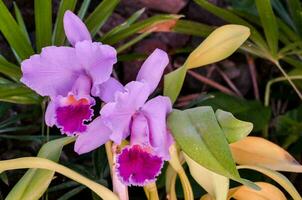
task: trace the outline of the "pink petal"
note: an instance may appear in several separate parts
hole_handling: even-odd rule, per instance
[[[146,149],[139,145],[135,145],[133,146],[124,148],[121,153],[117,157],[117,163],[116,172],[122,182],[126,185],[143,186],[148,183],[156,181],[156,177],[160,174],[163,164],[163,160],[158,156],[153,154]]]
[[[109,140],[109,136],[111,132],[104,124],[101,118],[99,117],[92,122],[87,126],[87,130],[83,133],[79,135],[75,143],[75,145],[74,150],[79,154],[81,154],[89,152],[99,147],[105,143]]]
[[[112,72],[113,66],[117,61],[116,54],[116,50],[112,47],[108,45],[103,45],[100,43],[96,42],[92,43],[92,42],[85,40],[87,41],[77,42],[75,46],[76,54],[82,67],[91,78],[92,79],[93,87],[97,87],[98,85],[103,83],[109,79]]]
[[[41,54],[33,55],[28,59],[24,60],[21,64],[21,68],[23,75],[20,81],[29,87],[34,90],[39,94],[43,96],[49,96],[54,97],[58,95],[66,96],[70,92],[72,88],[74,83],[78,77],[81,67],[76,56],[74,48],[66,47],[58,47],[53,46],[49,47],[43,48]]]
[[[55,125],[56,121],[55,110],[55,103],[52,99],[48,104],[45,115],[45,122],[47,125],[47,126],[51,127]]]
[[[91,36],[87,28],[80,18],[70,11],[69,10],[65,12],[63,21],[65,33],[71,45],[72,43],[73,47],[77,42],[80,42],[85,40],[92,41],[91,38]]]
[[[133,145],[138,144],[144,146],[150,146],[149,129],[148,125],[148,121],[144,115],[142,113],[138,112],[132,116],[131,133],[130,144]]]
[[[167,53],[164,51],[159,49],[155,49],[153,53],[146,59],[141,68],[137,76],[137,81],[142,81],[149,85],[150,93],[151,93],[155,90],[159,83],[163,74],[164,70],[168,64],[169,63],[169,59]]]
[[[142,111],[141,111],[148,120],[149,124],[150,136],[150,141],[151,145],[158,154],[158,155],[162,156],[165,160],[169,160],[169,148],[172,143],[173,140],[171,135],[167,130],[166,120],[167,116],[172,110],[172,105],[170,99],[167,97],[162,96],[158,96],[150,100],[143,106]]]
[[[123,92],[125,91],[123,85],[115,79],[113,78],[109,78],[107,81],[93,88],[92,93],[93,96],[97,96],[102,100],[107,103],[107,102],[111,102],[115,100],[115,94],[118,92]]]
[[[148,98],[149,92],[144,83],[134,81],[129,83],[125,87],[125,91],[116,93],[115,101],[107,103],[101,110],[100,112],[105,124],[112,130],[112,134],[110,137],[115,143],[120,144],[121,140],[129,136],[130,131],[129,129],[132,115],[141,107]]]

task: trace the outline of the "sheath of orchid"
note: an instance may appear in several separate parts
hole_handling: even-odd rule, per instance
[[[100,92],[96,92],[100,98],[107,102],[103,107],[98,118],[89,125],[88,129],[96,130],[95,126],[99,126],[99,130],[107,130],[102,133],[95,131],[87,131],[87,133],[80,135],[75,145],[75,150],[79,153],[85,153],[94,149],[101,145],[108,140],[114,141],[114,143],[119,144],[130,135],[130,145],[123,149],[117,157],[116,171],[122,182],[127,185],[135,185],[142,186],[148,183],[156,180],[156,176],[160,173],[164,160],[169,160],[169,147],[173,141],[171,134],[167,131],[166,122],[166,118],[168,114],[173,109],[169,98],[161,96],[148,100],[149,95],[153,92],[159,83],[165,68],[169,62],[167,54],[160,49],[156,49],[147,59],[143,64],[137,76],[136,80],[129,83],[124,87],[119,83],[113,79],[107,82],[104,89],[98,88]]]
[[[74,14],[70,11],[66,11],[64,17],[64,29],[67,37],[70,43],[73,47],[61,46],[51,46],[43,48],[40,54],[33,55],[29,59],[25,60],[21,63],[22,75],[21,81],[26,85],[42,96],[50,96],[50,101],[46,111],[45,120],[47,125],[51,126],[55,125],[60,128],[62,133],[69,135],[77,135],[86,131],[87,127],[86,122],[90,121],[93,115],[92,107],[95,103],[94,98],[91,96],[96,89],[102,88],[101,85],[109,81],[113,66],[117,62],[116,54],[116,50],[112,47],[108,45],[104,45],[98,42],[93,42],[88,30],[83,22]]]

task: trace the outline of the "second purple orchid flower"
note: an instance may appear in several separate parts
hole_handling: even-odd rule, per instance
[[[22,62],[21,67],[23,74],[21,81],[40,95],[51,97],[46,113],[45,120],[48,126],[57,126],[64,135],[76,135],[75,151],[80,154],[90,152],[110,140],[119,145],[122,141],[130,136],[130,145],[124,148],[117,157],[116,172],[123,183],[127,185],[135,185],[142,186],[155,180],[161,169],[164,161],[169,159],[169,148],[172,143],[173,139],[166,126],[167,115],[173,110],[169,97],[160,96],[147,100],[159,83],[165,68],[169,62],[168,56],[164,51],[157,49],[149,56],[143,64],[135,80],[124,86],[110,76],[114,65],[117,61],[115,48],[93,41],[84,23],[75,15],[68,10],[64,16],[64,29],[67,37],[72,47],[60,47],[52,46],[43,48],[41,53],[33,56]],[[92,121],[94,104],[97,96],[106,103],[100,111],[100,116]]]

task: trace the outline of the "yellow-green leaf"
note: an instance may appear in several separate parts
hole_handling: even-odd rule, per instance
[[[286,151],[277,145],[263,138],[257,137],[253,137],[249,136],[235,143],[230,144],[231,149],[233,157],[237,163],[243,165],[247,165],[260,166],[275,170],[282,171],[297,172],[302,173],[302,166]]]
[[[184,156],[189,167],[190,172],[191,176],[195,179],[197,183],[207,191],[213,199],[218,200],[224,200],[227,198],[229,187],[229,179],[226,177],[215,173],[203,167],[193,160],[188,156],[184,153]]]
[[[169,97],[173,103],[175,102],[179,94],[183,84],[185,78],[186,72],[186,68],[183,66],[176,70],[164,76],[164,95]]]
[[[64,166],[47,159],[43,158],[35,157],[26,157],[22,158],[8,160],[0,161],[0,172],[2,172],[8,170],[20,169],[31,168],[36,168],[49,170],[57,172],[84,185],[89,188],[93,191],[100,197],[104,199],[117,200],[118,200],[118,197],[111,191],[105,187],[89,179],[70,169]]]
[[[225,25],[216,29],[191,53],[185,63],[185,66],[190,69],[202,66],[222,60],[229,56],[237,50],[245,41],[249,37],[250,33],[249,28],[241,25]]]

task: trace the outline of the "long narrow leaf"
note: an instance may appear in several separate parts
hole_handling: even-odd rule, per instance
[[[302,38],[302,6],[300,0],[289,0],[287,1],[289,9],[291,13],[291,16],[294,22],[296,30],[300,35]]]
[[[102,199],[118,200],[118,198],[115,194],[105,187],[93,181],[68,168],[64,166],[44,158],[34,157],[23,157],[25,158],[20,158],[16,159],[0,161],[0,172],[17,169],[32,168],[46,169],[48,170],[55,171],[82,184],[86,186],[95,192],[98,196],[104,198]]]
[[[82,4],[81,3],[81,7],[79,11],[78,10],[78,14],[79,18],[83,19],[84,18],[86,14],[91,1],[92,0],[84,0]]]
[[[93,36],[99,31],[102,26],[110,16],[115,8],[118,4],[121,1],[119,0],[103,0],[89,16],[85,22],[89,31],[91,32],[92,36]]]
[[[22,31],[26,37],[29,43],[30,43],[30,40],[29,35],[24,22],[22,15],[19,8],[18,7],[15,1],[14,3],[13,1],[14,9],[17,21]]]
[[[56,21],[54,28],[53,39],[53,43],[56,45],[60,45],[64,44],[65,38],[65,36],[63,26],[63,17],[66,10],[70,10],[73,11],[76,5],[77,0],[62,0],[60,3],[60,4],[57,16]]]
[[[23,33],[21,29],[9,11],[5,5],[2,0],[0,0],[0,30],[9,43],[12,48],[14,49],[17,54],[22,60],[27,58],[34,53],[34,52],[31,46],[26,37]]]
[[[204,37],[208,36],[213,30],[213,27],[212,27],[208,25],[188,20],[178,20],[175,27],[172,29],[174,32],[191,35],[197,36]]]
[[[7,61],[7,60],[0,56],[0,73],[1,73],[7,76],[15,81],[19,81],[19,80],[21,77],[21,71],[19,67],[14,64]]]
[[[258,12],[262,25],[263,26],[266,38],[267,41],[273,57],[275,57],[277,55],[278,47],[278,26],[276,18],[273,12],[273,11],[270,0],[256,0],[256,4]]]
[[[52,0],[35,0],[34,5],[35,13],[35,17],[36,37],[36,47],[38,52],[40,52],[42,47],[47,46],[51,44],[52,30]]]

